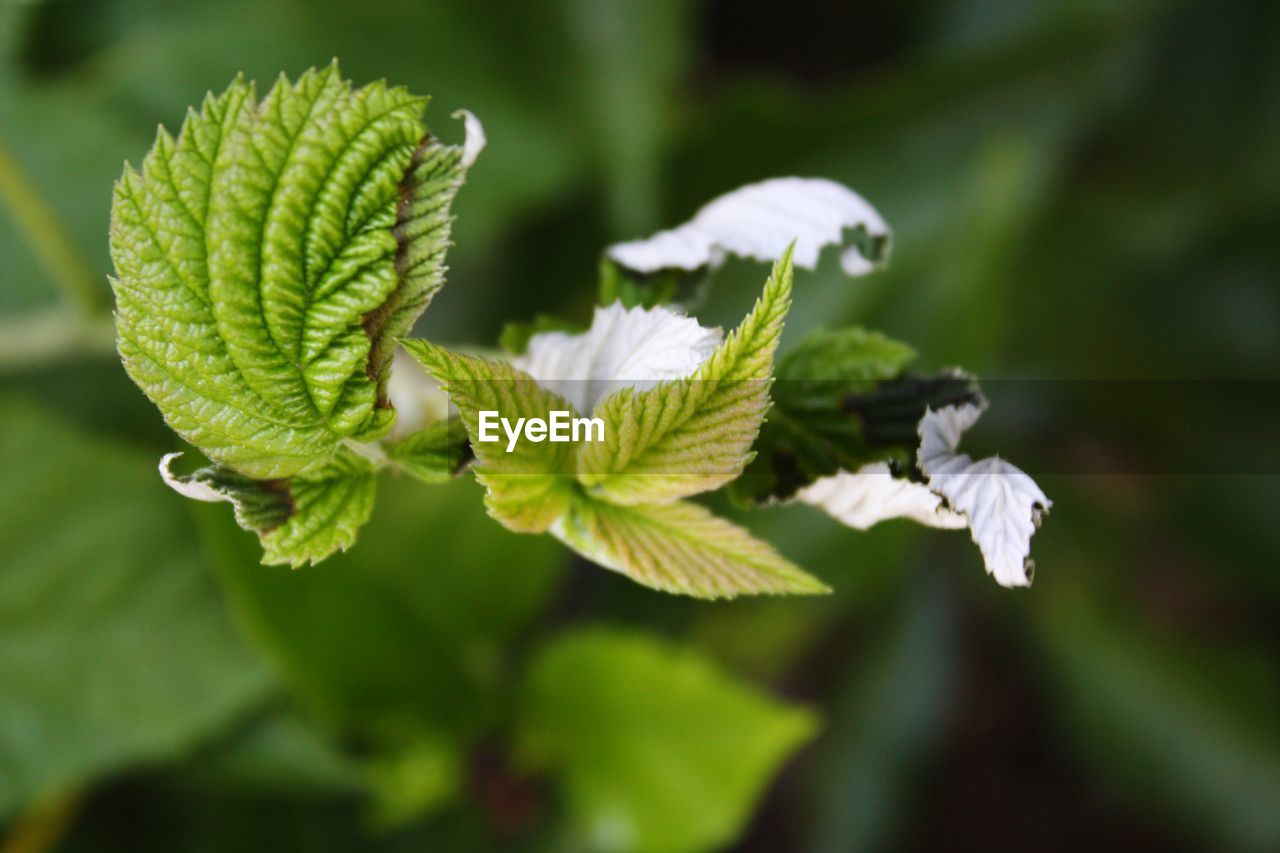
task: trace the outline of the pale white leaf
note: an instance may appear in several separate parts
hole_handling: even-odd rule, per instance
[[[390,378],[387,385],[387,395],[396,413],[396,421],[391,434],[393,440],[418,432],[430,423],[447,418],[451,413],[449,396],[436,379],[424,370],[420,364],[402,349],[398,349],[394,356]]]
[[[474,164],[486,145],[487,139],[482,124],[474,114],[465,109],[459,109],[450,115],[456,119],[461,118],[464,122],[465,133],[461,163],[462,168],[468,169]]]
[[[927,411],[919,425],[918,465],[928,479],[930,489],[945,498],[950,507],[967,518],[972,537],[983,555],[987,570],[1003,587],[1030,585],[1034,565],[1030,558],[1030,540],[1051,502],[1031,478],[1013,465],[996,456],[976,461],[957,451],[960,438],[982,413],[982,407],[972,404]]]
[[[512,361],[514,365],[534,378],[541,386],[558,394],[570,402],[578,412],[591,413],[602,399],[624,387],[646,390],[663,381],[685,378],[693,373],[715,350],[723,337],[720,328],[704,328],[691,318],[665,307],[625,309],[620,302],[606,307],[596,308],[591,328],[585,333],[546,332],[534,335],[530,340],[526,352]]]
[[[951,529],[964,528],[968,523],[964,516],[946,507],[942,498],[923,484],[894,476],[886,461],[865,464],[855,472],[841,471],[834,475],[821,478],[798,492],[795,499],[819,508],[846,525],[863,531],[882,521],[897,518],[906,518],[928,526]]]
[[[173,452],[163,455],[158,466],[159,472],[165,484],[181,495],[190,499],[205,502],[234,502],[229,494],[217,491],[205,483],[194,479],[181,479],[171,471],[170,466],[173,460],[183,456],[183,452]]]
[[[622,266],[644,274],[672,268],[687,270],[720,266],[727,253],[763,261],[776,261],[794,241],[794,264],[813,270],[824,246],[842,245],[841,266],[847,275],[858,276],[868,273],[884,259],[891,231],[880,213],[856,192],[834,181],[816,178],[783,177],[748,185],[712,200],[684,225],[657,233],[648,238],[615,244],[607,250],[608,257]],[[869,237],[887,241],[881,258],[866,258],[858,246],[846,239],[847,231],[861,227]]]

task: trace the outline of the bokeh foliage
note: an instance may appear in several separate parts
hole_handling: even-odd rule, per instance
[[[555,710],[559,702],[615,719],[628,685],[558,673],[614,637],[619,658],[694,662],[778,711],[762,732],[796,727],[780,696],[811,707],[822,728],[767,790],[753,817],[693,785],[690,803],[716,832],[654,842],[697,846],[740,835],[754,849],[1018,848],[1091,844],[1261,850],[1280,848],[1280,600],[1274,388],[1280,356],[1280,52],[1280,10],[1265,2],[1002,3],[991,0],[922,0],[901,4],[575,0],[451,2],[0,0],[0,820],[24,833],[63,822],[67,850],[556,847],[611,839],[580,790],[593,773],[659,809],[673,781],[575,745],[547,752],[557,724],[591,735],[610,721]],[[428,120],[448,140],[462,135],[441,117],[462,106],[482,117],[491,143],[459,196],[448,284],[417,329],[436,341],[493,343],[504,322],[549,313],[586,321],[604,243],[680,221],[712,195],[772,174],[815,174],[847,182],[875,203],[896,229],[892,269],[852,283],[831,262],[797,279],[783,352],[814,326],[867,325],[915,346],[922,370],[961,364],[984,377],[1053,380],[985,385],[995,404],[975,437],[1024,462],[1056,504],[1036,542],[1037,584],[1025,595],[995,588],[967,541],[894,523],[861,535],[797,506],[744,517],[743,522],[838,590],[832,598],[702,604],[657,595],[572,561],[554,542],[514,538],[484,516],[474,484],[386,483],[360,549],[304,572],[265,567],[222,507],[191,509],[162,488],[152,466],[177,441],[127,379],[102,335],[110,188],[123,163],[239,71],[262,82],[337,58],[357,83],[381,77],[435,97]],[[701,316],[731,325],[759,291],[760,268],[730,263]],[[1152,393],[1150,380],[1250,380],[1210,404]],[[677,677],[642,696],[664,710],[689,702]],[[661,727],[677,741],[699,727]]]

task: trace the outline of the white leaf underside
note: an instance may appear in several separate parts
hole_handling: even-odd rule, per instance
[[[969,455],[956,452],[960,437],[981,415],[983,408],[973,404],[946,407],[937,411],[927,410],[919,425],[920,444],[917,463],[929,479],[930,488],[945,498],[952,508],[966,516],[973,539],[983,555],[987,570],[1003,587],[1030,585],[1034,565],[1030,559],[1030,540],[1052,503],[1032,479],[1018,468],[997,456],[974,462]]]
[[[234,502],[230,495],[215,490],[206,484],[195,480],[185,480],[174,475],[170,467],[173,461],[183,456],[183,452],[170,452],[161,457],[158,467],[159,472],[165,484],[179,494],[187,498],[203,502]]]
[[[980,416],[985,406],[970,404],[927,410],[918,427],[919,440],[918,465],[928,479],[927,485],[893,477],[886,462],[871,463],[854,472],[843,472],[820,479],[798,493],[797,500],[818,507],[848,526],[863,530],[886,519],[907,518],[932,527],[952,529],[968,528],[983,557],[986,569],[1003,587],[1030,586],[1033,564],[1030,558],[1030,540],[1052,503],[1030,477],[997,455],[974,462],[969,455],[956,452],[961,436]]]
[[[468,169],[474,164],[485,147],[487,142],[487,138],[482,125],[478,118],[470,110],[460,109],[452,113],[450,117],[463,119],[465,136],[460,164],[464,169]]]
[[[389,436],[392,441],[417,432],[429,424],[447,417],[452,413],[450,399],[437,380],[423,369],[415,360],[402,349],[397,349],[393,359],[390,377],[387,386],[387,396],[397,414],[396,422]]]
[[[794,264],[806,269],[815,269],[822,248],[831,245],[843,246],[841,265],[847,276],[862,276],[876,268],[877,262],[864,256],[859,248],[845,240],[847,230],[861,227],[871,237],[888,239],[891,229],[875,208],[854,191],[834,181],[816,178],[783,177],[748,185],[718,197],[706,205],[688,222],[676,228],[658,232],[648,238],[615,244],[606,251],[609,258],[627,268],[645,274],[673,268],[687,270],[719,266],[728,254],[767,262],[779,259],[794,240]]]
[[[854,472],[842,471],[832,476],[821,478],[797,493],[796,500],[821,508],[834,518],[855,529],[865,530],[882,521],[898,518],[906,518],[931,527],[950,529],[964,528],[967,524],[965,517],[944,506],[942,497],[932,491],[925,485],[895,476],[885,461],[866,464]]]
[[[512,364],[532,376],[541,386],[562,396],[580,413],[591,413],[601,400],[625,387],[645,390],[665,381],[684,378],[692,374],[715,350],[723,337],[720,328],[704,328],[693,319],[665,307],[625,309],[620,302],[596,309],[590,330],[581,334],[551,332],[533,335],[524,354],[514,359]]]

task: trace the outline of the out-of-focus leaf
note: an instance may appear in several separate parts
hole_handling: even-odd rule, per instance
[[[145,457],[88,437],[21,403],[0,400],[0,661],[0,815],[34,798],[75,787],[105,772],[143,761],[152,762],[176,757],[263,699],[272,682],[263,667],[245,650],[228,624],[217,592],[193,544],[193,532],[180,500],[165,490]]]
[[[376,758],[369,767],[369,778],[374,793],[373,814],[375,822],[387,827],[394,827],[418,818],[446,804],[457,795],[464,780],[465,769],[457,744],[447,737],[423,732],[392,753]]]
[[[811,851],[852,851],[884,849],[910,802],[910,785],[932,746],[937,742],[951,706],[955,640],[949,590],[936,581],[912,590],[886,634],[865,644],[870,653],[849,667],[829,730],[817,744],[818,770],[814,780],[813,811],[809,819]]]
[[[360,767],[346,755],[323,733],[297,715],[282,709],[276,709],[211,743],[182,768],[181,778],[205,789],[257,795],[271,794],[302,797],[320,794],[341,795],[363,791],[367,782]]]
[[[719,848],[737,837],[769,778],[790,753],[815,733],[816,721],[809,711],[784,705],[735,680],[699,654],[644,636],[604,628],[566,634],[542,649],[532,663],[524,695],[519,736],[522,753],[531,766],[559,772],[575,843],[599,850],[693,850]]]
[[[574,335],[582,333],[584,329],[578,324],[551,315],[541,314],[528,322],[507,322],[499,336],[499,344],[510,356],[519,356],[525,353],[532,338],[536,335],[548,332],[561,332]],[[610,304],[613,300],[602,300],[601,304]]]
[[[1053,676],[1060,716],[1077,738],[1077,761],[1096,770],[1162,817],[1238,850],[1270,851],[1280,847],[1280,752],[1280,678],[1272,662],[1258,670],[1259,657],[1246,651],[1194,646],[1174,636],[1158,636],[1130,619],[1119,619],[1091,597],[1091,592],[1065,575],[1050,588],[1041,588],[1036,629]]]
[[[556,579],[561,550],[552,540],[515,536],[494,525],[485,515],[479,489],[469,477],[429,488],[408,477],[383,479],[379,501],[360,546],[304,573],[260,565],[253,536],[238,529],[224,508],[197,506],[203,542],[231,600],[234,615],[251,641],[266,654],[288,684],[327,721],[363,732],[374,732],[383,744],[416,737],[423,731],[450,731],[466,736],[481,730],[493,716],[492,693],[502,678],[503,649],[544,605]]]
[[[658,213],[660,155],[670,126],[666,120],[687,58],[689,23],[693,8],[679,0],[654,0],[642,4],[619,0],[561,0],[567,38],[582,69],[574,76],[582,101],[582,111],[608,180],[610,222],[615,233],[625,234],[652,226]]]

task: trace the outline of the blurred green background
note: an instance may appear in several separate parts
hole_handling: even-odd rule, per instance
[[[1280,333],[1280,5],[1268,2],[913,0],[899,4],[800,0],[461,2],[0,0],[0,834],[3,853],[51,850],[784,849],[1280,849],[1280,532],[1274,438]],[[928,366],[962,365],[993,379],[1081,380],[1065,406],[1052,380],[1010,384],[974,437],[1032,471],[1056,506],[1032,545],[1039,571],[1032,591],[998,589],[966,537],[891,522],[863,535],[800,507],[752,514],[746,522],[837,589],[831,598],[705,604],[656,594],[576,560],[549,538],[515,537],[484,517],[475,484],[384,483],[375,517],[351,553],[298,573],[257,565],[257,546],[222,507],[194,506],[163,489],[153,465],[179,444],[112,357],[106,232],[112,180],[199,99],[241,71],[263,83],[336,58],[357,84],[382,77],[435,97],[427,119],[446,140],[462,137],[449,112],[464,105],[483,119],[490,143],[459,197],[449,280],[418,329],[438,341],[492,343],[503,322],[549,311],[586,319],[604,244],[682,221],[712,195],[782,173],[825,176],[849,183],[882,210],[897,232],[892,269],[864,280],[843,280],[833,259],[798,280],[788,339],[818,325],[866,324],[916,345]],[[763,268],[731,263],[701,316],[732,323],[758,291]]]

